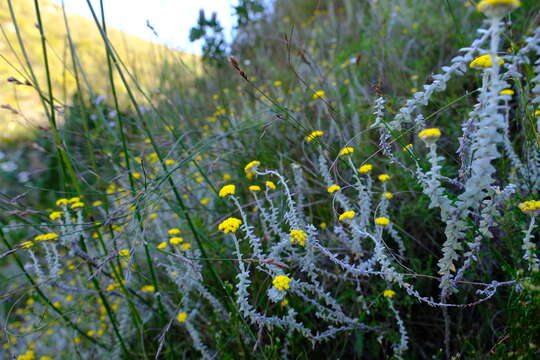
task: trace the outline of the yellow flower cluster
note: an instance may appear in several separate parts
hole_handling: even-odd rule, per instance
[[[493,66],[492,61],[491,55],[487,54],[485,54],[474,59],[470,64],[470,68],[478,69],[485,68],[489,68]],[[500,65],[504,64],[504,60],[499,57],[495,57]]]
[[[317,99],[322,98],[325,96],[325,91],[321,90],[317,91],[313,94],[313,99]]]
[[[366,174],[372,171],[373,169],[373,165],[369,164],[364,164],[366,165],[362,165],[358,170],[361,174]]]
[[[391,179],[391,176],[387,174],[382,174],[378,176],[378,180],[382,182],[385,182]]]
[[[35,236],[33,240],[36,241],[50,241],[58,239],[59,235],[55,233],[45,233],[47,234],[42,234]]]
[[[59,211],[53,211],[49,216],[50,219],[54,221],[55,220],[59,219],[64,213],[65,212]]]
[[[233,233],[237,231],[242,222],[241,220],[233,217],[232,217],[225,219],[223,222],[218,225],[218,229],[226,234],[229,233]]]
[[[151,292],[155,292],[155,287],[152,285],[143,285],[145,286],[141,287],[140,291],[142,292],[146,292],[150,293]]]
[[[271,181],[266,181],[265,186],[266,184],[266,187],[272,190],[275,190],[276,189],[276,185]]]
[[[395,297],[396,293],[396,292],[390,289],[388,289],[383,292],[383,296],[387,298],[391,298]]]
[[[274,278],[272,283],[273,283],[274,288],[275,288],[280,291],[283,291],[289,289],[291,279],[287,276],[283,275],[279,275]]]
[[[32,350],[28,350],[26,353],[22,354],[17,357],[17,360],[34,360],[35,358],[35,354]]]
[[[340,156],[344,156],[352,154],[354,152],[354,148],[350,147],[346,147],[342,149],[341,150],[339,154]]]
[[[247,164],[244,168],[244,170],[246,174],[253,173],[257,170],[258,166],[260,166],[260,161],[254,160]]]
[[[308,134],[305,138],[306,141],[309,142],[310,142],[319,137],[325,134],[324,133],[324,132],[319,130],[311,132],[309,135]]]
[[[527,214],[533,215],[537,215],[540,211],[540,201],[538,200],[530,200],[519,204],[518,206],[521,211]]]
[[[329,193],[333,193],[340,190],[342,188],[338,185],[334,184],[327,188],[327,192]]]
[[[179,312],[176,319],[177,319],[178,322],[183,323],[187,321],[188,314],[185,312]]]
[[[521,6],[520,0],[483,0],[478,3],[476,9],[481,12],[490,17],[501,17],[517,8]]]
[[[229,195],[234,195],[235,193],[236,188],[234,184],[230,184],[222,187],[219,192],[219,196],[221,197],[225,197]]]
[[[256,185],[251,185],[250,187],[249,185],[249,190],[252,191],[256,192],[257,191],[261,191],[261,190],[260,186]]]
[[[436,128],[428,128],[430,129],[425,129],[419,132],[418,135],[421,139],[427,142],[432,142],[436,140],[441,136],[441,132],[440,129]]]
[[[511,96],[515,94],[514,90],[510,89],[505,89],[499,92],[500,95],[507,95]]]
[[[356,214],[355,211],[350,210],[343,213],[339,216],[339,221],[350,220],[354,218]]]
[[[290,241],[293,243],[297,243],[301,246],[305,246],[305,243],[307,239],[307,234],[302,230],[291,230],[290,233],[290,237],[291,235]]]
[[[375,224],[382,226],[386,226],[390,224],[390,220],[388,218],[384,217],[380,217],[375,219]]]

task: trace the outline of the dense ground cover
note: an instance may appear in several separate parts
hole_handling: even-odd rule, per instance
[[[109,41],[99,6],[94,9],[105,52],[101,76],[108,81],[108,97],[97,95],[76,75],[77,91],[71,103],[60,102],[47,65],[46,23],[39,17],[39,1],[35,1],[36,22],[43,41],[43,78],[34,75],[32,62],[23,62],[28,83],[39,94],[49,122],[34,140],[3,150],[20,170],[10,171],[4,164],[0,218],[3,357],[24,359],[121,358],[295,358],[508,358],[533,359],[539,356],[540,283],[536,219],[540,209],[540,110],[540,46],[539,5],[534,1],[351,1],[278,0],[265,9],[253,5],[242,8],[236,38],[228,48],[220,40],[215,21],[202,16],[194,33],[207,40],[202,75],[167,57],[155,68],[156,86],[150,90],[138,85],[137,74],[126,67]],[[72,74],[83,73],[83,64],[65,61]],[[77,59],[76,47],[68,46],[68,59]],[[126,93],[128,105],[117,96]]]

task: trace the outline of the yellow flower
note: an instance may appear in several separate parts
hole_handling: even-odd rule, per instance
[[[251,185],[250,187],[249,185],[249,190],[252,191],[261,191],[261,190],[260,186],[256,185]]]
[[[274,86],[278,87],[282,85],[282,81],[278,81],[280,80],[274,82]]]
[[[339,216],[339,221],[341,221],[350,220],[354,218],[356,214],[355,211],[350,210],[343,213]]]
[[[391,176],[387,174],[382,174],[378,176],[378,180],[382,182],[385,182],[391,179]]]
[[[98,201],[94,201],[92,204],[93,207],[97,207],[102,205],[103,204],[101,200],[100,202],[98,199]]]
[[[157,247],[159,249],[165,249],[167,246],[168,245],[167,242],[162,242],[158,244]]]
[[[372,171],[373,169],[373,165],[369,164],[364,164],[366,165],[362,165],[358,170],[360,173],[365,174],[366,174]]]
[[[226,173],[224,173],[223,176],[223,180],[225,181],[229,181],[233,178],[232,177],[230,174]]]
[[[33,246],[35,244],[31,241],[26,241],[19,244],[20,249],[21,248],[29,248]]]
[[[35,236],[33,240],[36,241],[50,241],[58,239],[59,235],[55,233],[45,233],[47,234],[42,234]]]
[[[473,60],[470,64],[470,68],[480,69],[481,68],[488,68],[492,67],[492,60],[491,55],[487,54],[480,56]],[[504,64],[504,60],[499,57],[496,57],[497,60],[499,64]]]
[[[540,116],[540,109],[536,109],[538,110],[535,110],[534,115],[536,116]]]
[[[327,225],[325,222],[321,222],[319,225],[320,229],[324,229],[322,230],[326,229]]]
[[[305,140],[308,142],[310,142],[319,137],[325,134],[323,133],[325,132],[318,130],[312,132],[305,137]]]
[[[515,94],[514,90],[510,89],[505,89],[499,92],[500,95],[507,95],[511,96]]]
[[[334,184],[327,188],[327,192],[329,193],[333,193],[340,190],[342,188],[338,185]]]
[[[202,205],[207,205],[209,203],[210,199],[207,197],[206,197],[202,199],[201,198],[200,203]]]
[[[290,302],[286,299],[285,299],[280,302],[280,306],[283,307],[287,306],[289,303]]]
[[[387,298],[393,298],[396,294],[396,292],[390,289],[388,289],[383,292],[383,296]]]
[[[188,314],[185,312],[179,312],[176,319],[177,319],[178,322],[183,323],[187,321]]]
[[[181,230],[177,228],[172,228],[168,230],[168,234],[171,235],[176,235],[181,234]]]
[[[350,147],[346,147],[342,149],[341,150],[339,153],[340,156],[343,156],[351,154],[354,152],[354,148]]]
[[[492,17],[501,17],[521,6],[521,2],[518,0],[483,0],[479,2],[476,8],[478,11],[483,13],[487,16]]]
[[[540,201],[538,200],[529,200],[531,201],[526,201],[518,205],[519,208],[523,213],[531,215],[537,215],[540,211]]]
[[[56,206],[64,206],[68,204],[69,202],[69,200],[65,198],[61,198],[56,201]]]
[[[386,226],[390,224],[390,220],[388,218],[384,217],[380,217],[375,219],[375,224],[382,226]]]
[[[236,188],[234,184],[230,184],[222,187],[219,192],[219,196],[221,197],[225,197],[229,195],[233,195],[235,194],[235,190]]]
[[[425,129],[419,132],[418,135],[421,139],[427,143],[430,143],[435,141],[441,136],[441,132],[440,129],[436,128],[428,128],[430,129]]]
[[[321,90],[317,91],[313,94],[313,99],[317,99],[322,98],[325,96],[325,91]]]
[[[393,193],[389,192],[385,192],[383,195],[384,197],[388,199],[392,199],[394,197]]]
[[[186,251],[190,249],[191,249],[191,244],[189,243],[184,243],[180,246],[180,250],[182,251]]]
[[[68,203],[75,203],[80,202],[81,198],[80,200],[80,197],[73,197],[72,199],[71,197],[68,201]]]
[[[229,233],[233,233],[237,231],[242,222],[241,220],[233,217],[232,217],[225,219],[223,222],[218,225],[218,229],[226,234]]]
[[[84,207],[84,203],[79,201],[77,202],[76,202],[71,205],[71,209],[74,209]]]
[[[139,290],[142,292],[155,292],[155,287],[152,285],[145,285]]]
[[[260,161],[254,160],[247,164],[244,168],[244,170],[246,174],[250,173],[254,173],[260,165],[261,164]]]
[[[132,177],[136,179],[140,179],[141,178],[141,174],[138,172],[133,172],[132,175]]]
[[[413,144],[408,144],[402,148],[403,151],[407,151],[413,147]]]
[[[307,239],[307,234],[302,230],[291,230],[290,233],[290,237],[291,235],[290,241],[293,243],[297,242],[299,245],[304,246]]]
[[[165,162],[166,165],[174,165],[176,163],[175,160],[171,159],[166,159]]]
[[[63,214],[63,212],[61,211],[56,211],[52,212],[49,216],[50,219],[54,221],[55,220],[59,219]]]
[[[124,249],[120,250],[118,254],[120,255],[118,256],[125,257],[129,256],[130,252],[129,249]]]
[[[182,241],[183,243],[183,238],[181,237],[171,237],[169,240],[169,242],[173,245],[177,245],[181,243]]]
[[[289,289],[291,279],[287,276],[283,275],[279,275],[274,278],[272,283],[273,283],[274,288],[275,288],[280,291],[286,290]]]
[[[266,181],[265,186],[266,184],[266,187],[272,190],[275,190],[276,189],[276,185],[271,181]]]

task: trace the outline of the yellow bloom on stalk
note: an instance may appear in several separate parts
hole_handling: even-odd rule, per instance
[[[165,249],[167,246],[168,245],[167,242],[162,242],[158,244],[157,247],[159,249]]]
[[[175,160],[171,159],[166,159],[165,162],[166,165],[174,165],[176,163]]]
[[[280,80],[274,82],[274,86],[278,87],[282,85],[282,81],[278,81]]]
[[[145,292],[149,293],[151,292],[155,292],[155,287],[152,285],[144,285],[140,290],[141,292]]]
[[[351,154],[354,152],[354,148],[350,147],[346,147],[342,149],[341,150],[339,154],[341,156],[343,156]]]
[[[436,141],[441,135],[442,134],[439,128],[430,128],[429,129],[425,129],[419,132],[418,135],[422,140],[428,143]]]
[[[380,217],[375,219],[375,224],[382,226],[386,226],[390,224],[390,220],[388,218],[384,217]]]
[[[169,240],[169,242],[173,245],[177,245],[183,242],[184,239],[181,237],[171,237]]]
[[[307,239],[307,233],[306,233],[302,230],[291,230],[290,233],[290,241],[293,243],[297,243],[301,246],[305,246],[305,243]]]
[[[59,235],[55,233],[45,233],[47,234],[42,234],[35,236],[33,240],[36,241],[50,241],[58,239]]]
[[[334,184],[327,188],[327,192],[329,193],[333,193],[340,190],[342,188],[338,185]]]
[[[500,95],[507,95],[511,96],[515,94],[514,90],[510,89],[505,89],[499,92]]]
[[[362,165],[358,170],[361,174],[366,174],[372,171],[373,169],[373,165],[369,164],[364,164],[366,165]]]
[[[396,292],[390,289],[388,289],[384,291],[383,294],[384,297],[388,298],[392,299],[391,298],[395,297],[396,293]]]
[[[325,95],[325,91],[321,90],[317,91],[313,94],[313,99],[319,99],[324,97]]]
[[[246,174],[253,173],[257,170],[258,166],[260,166],[260,161],[254,160],[247,164],[244,168],[244,170]]]
[[[256,192],[257,191],[261,191],[261,190],[260,186],[256,185],[251,185],[250,187],[249,185],[249,190],[252,191]]]
[[[283,291],[289,289],[291,280],[288,276],[282,275],[278,276],[276,276],[273,280],[273,287],[280,291]]]
[[[534,115],[536,116],[540,116],[540,109],[536,110],[535,109]]]
[[[387,199],[392,199],[394,197],[393,193],[389,192],[386,192],[382,195]]]
[[[318,130],[312,132],[305,137],[305,140],[308,142],[310,142],[319,137],[325,134],[323,133],[325,132]]]
[[[23,242],[19,244],[19,248],[29,248],[33,246],[35,244],[31,241],[27,241]]]
[[[378,176],[378,180],[382,182],[385,182],[391,179],[391,176],[387,174],[382,174]]]
[[[225,197],[229,195],[234,195],[235,193],[236,188],[234,184],[230,184],[222,187],[219,192],[219,196],[221,197]]]
[[[230,174],[226,173],[224,173],[223,176],[223,180],[225,181],[229,181],[233,178],[232,177]]]
[[[180,246],[180,250],[182,251],[186,251],[190,249],[191,249],[191,244],[189,243],[184,243]]]
[[[538,200],[529,200],[531,201],[526,201],[518,205],[519,209],[524,213],[532,216],[537,215],[540,213],[540,201]]]
[[[226,234],[229,233],[233,233],[237,231],[242,222],[241,220],[233,217],[232,217],[225,219],[223,222],[218,225],[218,229]]]
[[[59,211],[56,211],[52,212],[49,216],[50,219],[54,221],[55,220],[59,219],[64,213],[65,212]]]
[[[77,202],[76,202],[71,205],[71,209],[75,209],[84,207],[84,203],[79,201]]]
[[[56,201],[56,206],[64,206],[68,204],[69,202],[69,200],[65,198],[61,198]]]
[[[485,68],[489,68],[493,66],[492,62],[492,58],[490,54],[485,54],[474,59],[470,64],[470,68],[478,69]],[[495,57],[500,65],[504,64],[504,60],[499,57]]]
[[[266,187],[272,190],[275,190],[276,189],[276,185],[271,181],[266,181],[265,186],[266,184]]]
[[[168,230],[168,234],[171,235],[176,235],[181,234],[181,230],[177,228],[172,228]]]
[[[187,321],[188,314],[185,312],[179,312],[176,319],[177,319],[178,322],[183,323]]]
[[[97,207],[102,205],[103,204],[102,201],[96,200],[98,201],[94,201],[92,204],[93,207]]]
[[[501,17],[521,6],[520,0],[483,0],[478,3],[476,8],[478,11],[483,13],[487,16],[496,18]]]
[[[356,214],[355,211],[351,210],[343,213],[339,216],[339,221],[350,220],[354,218]]]
[[[125,257],[129,256],[130,252],[129,249],[123,249],[119,251],[118,255],[122,257]]]

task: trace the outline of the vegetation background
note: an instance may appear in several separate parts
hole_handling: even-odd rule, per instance
[[[437,265],[444,239],[444,224],[415,178],[381,153],[378,132],[373,129],[375,99],[384,95],[388,117],[395,115],[404,102],[476,37],[485,17],[475,9],[476,1],[348,0],[276,0],[272,2],[241,0],[235,8],[237,23],[234,41],[226,44],[218,18],[202,12],[191,33],[191,40],[203,39],[203,58],[179,53],[106,27],[97,1],[94,7],[96,21],[62,13],[62,8],[42,0],[0,0],[0,106],[0,253],[0,308],[2,355],[7,359],[35,352],[40,359],[107,358],[200,358],[382,359],[396,357],[395,345],[404,337],[383,293],[389,286],[381,279],[367,279],[356,285],[338,278],[331,290],[337,302],[374,331],[349,330],[316,345],[297,333],[247,322],[233,302],[238,269],[232,241],[216,230],[219,223],[237,210],[217,194],[222,186],[234,181],[243,208],[260,232],[264,229],[248,186],[255,184],[243,168],[254,159],[300,183],[293,191],[304,197],[306,219],[332,241],[338,236],[324,229],[337,219],[338,208],[317,171],[317,158],[304,137],[314,130],[325,130],[320,151],[338,163],[336,153],[345,146],[353,146],[358,165],[368,163],[393,177],[389,187],[394,196],[389,209],[405,244],[405,253],[396,258],[404,273],[413,274],[414,287],[427,297],[438,298]],[[394,300],[410,340],[403,358],[532,359],[540,357],[540,274],[528,271],[522,259],[523,228],[527,218],[515,205],[539,194],[532,191],[526,198],[516,197],[497,220],[493,239],[482,244],[478,262],[467,274],[476,279],[452,297],[453,303],[466,304],[476,300],[474,284],[517,279],[520,285],[503,287],[489,300],[475,306],[449,308],[450,322],[446,326],[441,308],[428,306],[400,291]],[[442,171],[448,177],[458,172],[457,147],[463,121],[475,103],[481,76],[470,72],[449,82],[445,93],[436,94],[426,107],[429,122],[445,130],[438,148],[447,161]],[[48,229],[53,232],[65,231],[50,216],[58,199],[78,197],[85,206],[73,244],[63,243],[59,250],[61,261],[55,277],[40,278],[31,264],[35,259],[17,245]],[[511,101],[516,120],[510,123],[516,149],[540,145],[540,140],[530,108],[533,68],[529,63],[514,84],[517,94]],[[285,314],[292,306],[306,327],[323,332],[313,305],[291,297],[286,303],[271,303],[265,291],[272,284],[268,277],[257,273],[251,278],[253,303],[263,313]],[[540,24],[540,4],[534,0],[524,0],[521,7],[508,16],[503,38],[505,53],[514,55]],[[174,281],[175,262],[166,230],[178,227],[190,248],[177,252],[192,265],[200,279]],[[219,304],[206,303],[182,287],[187,283],[202,284]],[[344,188],[352,186],[352,173],[334,164],[330,171]],[[401,133],[395,146],[421,147],[414,131]],[[178,304],[191,309],[188,322],[175,318]],[[117,258],[123,247],[137,254],[128,264]],[[504,174],[515,172],[508,160],[497,161],[497,169]],[[275,199],[281,220],[287,208],[284,196]],[[44,268],[51,254],[36,250]],[[342,273],[331,263],[328,272]],[[295,169],[300,168],[304,180],[299,181]],[[154,291],[142,290],[151,283]]]

